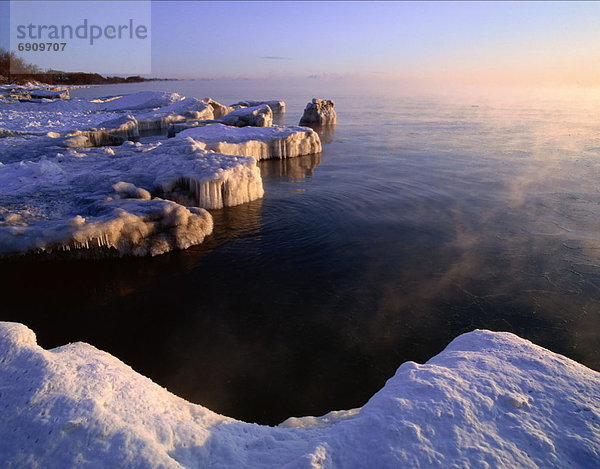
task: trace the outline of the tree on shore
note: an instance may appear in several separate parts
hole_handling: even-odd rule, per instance
[[[30,64],[13,52],[0,48],[0,84],[5,83],[23,84],[28,82],[35,81],[52,85],[86,85],[116,83],[128,83],[145,81],[145,79],[139,76],[121,77],[111,76],[105,77],[97,73],[73,72],[68,72],[52,69],[44,71],[34,64]]]
[[[17,79],[17,75],[27,75],[40,74],[41,72],[38,66],[28,63],[23,59],[10,50],[10,52],[0,48],[0,82],[6,82],[10,83]]]

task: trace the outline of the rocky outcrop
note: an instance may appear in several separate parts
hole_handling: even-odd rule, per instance
[[[309,125],[313,124],[320,125],[330,125],[336,123],[336,113],[334,109],[334,102],[330,100],[326,100],[314,98],[311,102],[307,104],[299,124],[302,125]]]

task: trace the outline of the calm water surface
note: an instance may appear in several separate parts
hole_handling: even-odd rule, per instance
[[[48,348],[80,339],[108,351],[178,395],[230,416],[263,423],[277,423],[292,415],[320,415],[330,410],[362,406],[406,360],[426,361],[458,334],[477,328],[510,331],[598,370],[600,365],[597,328],[600,312],[600,100],[563,96],[393,96],[329,90],[326,97],[336,100],[339,124],[321,136],[327,143],[322,154],[281,161],[260,162],[266,193],[263,200],[214,212],[216,230],[204,245],[152,259],[54,262],[3,262],[0,266],[3,286],[2,319],[24,322],[37,332],[40,344]],[[319,90],[243,82],[188,81],[112,86],[77,90],[74,95],[97,96],[147,89],[162,89],[199,97],[209,96],[229,104],[242,99],[282,98],[288,103],[287,124],[297,124],[304,106]]]

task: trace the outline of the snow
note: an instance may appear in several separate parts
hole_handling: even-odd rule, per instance
[[[15,99],[69,99],[70,95],[69,90],[63,87],[46,85],[40,86],[33,83],[27,86],[21,85],[0,85],[0,96]]]
[[[190,97],[169,105],[150,112],[139,114],[136,116],[139,130],[166,129],[171,123],[184,122],[190,120],[210,120],[214,119],[214,115],[213,106],[196,98]]]
[[[104,99],[92,100],[96,105],[96,110],[111,111],[136,110],[158,108],[171,105],[183,99],[183,97],[176,93],[152,91],[141,91],[132,94]]]
[[[275,126],[271,127],[233,127],[220,124],[210,124],[203,126],[193,127],[179,133],[176,138],[190,138],[205,144],[207,149],[220,153],[234,155],[252,156],[259,160],[273,158],[285,158],[318,153],[322,150],[318,133],[309,128],[292,126],[286,127]]]
[[[42,85],[31,84],[26,87],[4,87],[0,89],[6,96],[0,107],[0,257],[15,254],[81,250],[77,255],[95,257],[115,252],[119,255],[154,255],[200,243],[212,230],[212,218],[204,209],[217,209],[249,202],[263,196],[264,192],[256,159],[288,157],[319,152],[321,147],[318,135],[310,129],[270,127],[242,130],[221,125],[202,127],[194,140],[183,135],[165,140],[157,134],[176,126],[202,126],[216,118],[231,125],[244,126],[267,126],[272,124],[272,110],[265,104],[235,110],[209,98],[201,100],[168,92],[146,91],[94,99],[71,99],[59,89],[45,89]],[[17,97],[38,92],[44,96],[64,99],[42,99],[38,102],[19,102]],[[139,139],[143,132],[156,132],[151,143],[131,143],[131,139]]]
[[[256,468],[424,468],[472,467],[589,468],[600,465],[600,442],[598,438],[600,409],[600,374],[509,333],[476,330],[458,337],[441,353],[423,365],[407,362],[362,408],[331,413],[324,416],[289,419],[277,428],[246,423],[221,416],[199,405],[186,402],[142,376],[116,358],[85,343],[75,343],[46,351],[36,344],[35,334],[22,324],[0,322],[0,419],[0,466],[5,467],[33,467],[56,468],[71,467]]]
[[[198,209],[212,209],[241,204],[263,197],[262,179],[254,158],[223,155],[204,150],[203,146],[190,139],[181,138],[147,144],[127,142],[121,146],[78,149],[53,148],[61,150],[33,161],[27,160],[0,165],[0,255],[40,251],[53,252],[78,248],[85,250],[91,258],[101,255],[97,248],[112,247],[122,255],[156,255],[171,249],[184,249],[203,240],[213,230],[209,213]],[[138,240],[141,247],[134,247],[135,239],[128,230],[119,228],[126,221],[133,227],[152,224],[152,228],[139,228],[146,235]],[[159,250],[144,238],[154,239],[160,236],[170,239]],[[135,202],[116,202],[124,193],[137,193]],[[171,200],[139,200],[140,193]],[[174,228],[180,226],[197,227],[196,235]],[[123,190],[125,183],[133,185],[141,191]],[[85,225],[73,226],[73,219],[85,219]],[[45,137],[45,141],[62,140]],[[118,234],[107,238],[107,232]]]
[[[201,101],[211,106],[213,109],[214,119],[218,119],[229,113],[234,110],[232,107],[224,105],[210,98],[205,98]]]

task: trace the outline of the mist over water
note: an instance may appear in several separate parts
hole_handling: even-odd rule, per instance
[[[417,94],[330,88],[319,93],[319,82],[304,87],[249,81],[191,81],[146,83],[75,90],[72,95],[100,96],[146,89],[162,89],[200,98],[208,96],[228,104],[244,99],[284,99],[288,105],[286,124],[297,124],[304,106],[314,96],[335,99],[339,125],[325,136],[323,154],[260,162],[266,193],[263,200],[214,212],[215,233],[201,246],[151,259],[55,262],[1,262],[3,293],[2,319],[23,322],[35,330],[42,345],[50,347],[81,339],[113,354],[178,395],[230,416],[263,423],[277,423],[289,417],[362,406],[407,359],[422,362],[439,352],[458,334],[479,328],[512,332],[600,371],[597,327],[600,315],[600,100],[576,94],[467,94],[463,93]]]

